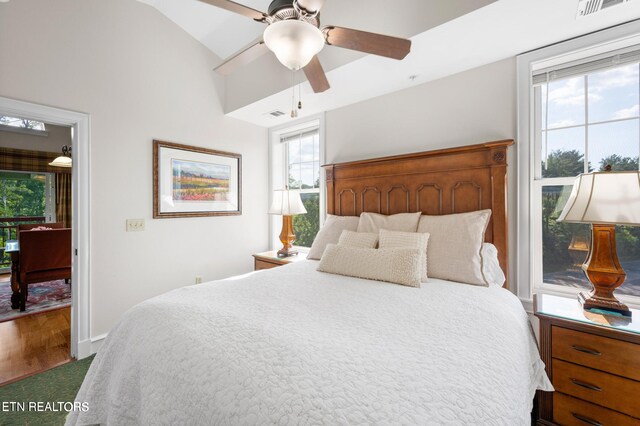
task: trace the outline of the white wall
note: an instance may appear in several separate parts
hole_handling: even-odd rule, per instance
[[[326,113],[326,162],[331,163],[430,150],[504,139],[516,139],[516,58],[510,58],[428,83]],[[510,282],[514,291],[516,212],[516,147],[511,147],[508,155],[509,169],[509,237]]]
[[[0,147],[38,151],[42,151],[60,153],[64,145],[71,145],[71,129],[67,127],[45,124],[45,128],[48,135],[44,136],[14,132],[10,131],[0,130]],[[3,79],[0,76],[0,81]]]
[[[108,332],[124,311],[136,303],[169,290],[193,283],[196,274],[209,280],[249,271],[252,267],[251,252],[267,249],[267,167],[268,147],[267,130],[224,117],[222,111],[223,83],[212,71],[219,59],[154,9],[134,0],[21,0],[0,4],[0,96],[8,97],[88,113],[91,121],[91,332],[94,337]],[[152,142],[153,138],[241,153],[243,157],[243,215],[234,217],[152,220]],[[147,219],[145,232],[125,233],[125,218],[143,218]]]

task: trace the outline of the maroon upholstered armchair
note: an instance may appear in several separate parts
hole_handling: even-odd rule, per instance
[[[18,237],[20,246],[19,267],[20,301],[20,310],[24,312],[28,293],[28,284],[63,279],[67,280],[71,278],[71,228],[59,228],[47,230],[19,230]],[[51,227],[52,223],[43,226]]]

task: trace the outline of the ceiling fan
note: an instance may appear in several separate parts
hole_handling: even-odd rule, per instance
[[[270,50],[274,52],[280,62],[291,70],[303,70],[314,92],[318,93],[326,91],[330,86],[317,55],[326,44],[400,60],[405,58],[410,51],[411,41],[405,39],[336,26],[327,26],[320,28],[320,11],[325,0],[272,0],[267,14],[229,0],[198,0],[200,1],[239,14],[268,25],[264,32],[262,40],[238,53],[217,67],[216,71],[222,74],[228,74],[239,67],[249,63]]]

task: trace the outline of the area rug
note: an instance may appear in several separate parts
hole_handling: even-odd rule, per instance
[[[4,322],[25,316],[46,311],[57,309],[71,305],[71,286],[63,280],[52,281],[34,284],[30,284],[29,289],[26,309],[23,313],[18,309],[11,309],[11,287],[9,282],[0,282],[0,322]]]
[[[69,409],[75,398],[93,359],[92,356],[83,360],[71,362],[44,372],[4,386],[0,386],[0,404],[4,402],[8,409],[0,414],[0,425],[64,425],[65,420]]]

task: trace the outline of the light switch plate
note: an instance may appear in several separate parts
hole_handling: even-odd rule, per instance
[[[131,232],[144,231],[145,229],[145,220],[143,219],[127,219],[126,222],[126,230],[127,232]]]

